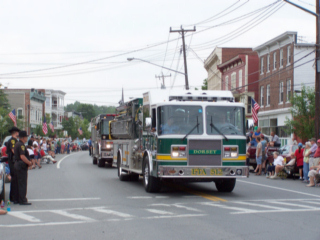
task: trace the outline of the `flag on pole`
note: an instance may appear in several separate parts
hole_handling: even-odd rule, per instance
[[[254,102],[256,101],[252,98],[251,97],[252,111],[252,116],[254,120],[254,122],[258,122],[258,119],[257,112],[260,108],[260,107],[257,102]]]
[[[82,135],[83,133],[81,126],[78,130],[79,134]]]
[[[46,117],[44,116],[42,128],[43,133],[46,135],[48,132],[47,124],[46,121]]]
[[[52,132],[54,132],[54,127],[53,122],[52,120],[49,124],[49,126]]]
[[[14,108],[9,114],[10,119],[13,121],[15,127],[17,127],[17,123],[16,112]]]

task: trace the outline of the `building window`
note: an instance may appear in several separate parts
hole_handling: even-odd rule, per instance
[[[267,72],[271,71],[270,70],[270,56],[268,53],[267,58]]]
[[[267,91],[266,98],[267,96],[267,101],[266,105],[269,106],[270,104],[270,85],[267,85]]]
[[[264,86],[261,86],[260,89],[260,105],[263,106],[264,104]]]
[[[283,67],[283,49],[281,49],[280,52],[280,67]]]
[[[276,59],[276,55],[277,57],[276,52],[274,52],[273,55],[273,68],[275,71],[276,67],[276,63],[277,65]]]
[[[280,82],[279,87],[279,103],[283,103],[283,82]]]
[[[50,107],[50,98],[48,97],[46,97],[46,107]]]
[[[239,88],[243,87],[242,86],[242,70],[239,70]]]
[[[291,62],[291,46],[288,46],[287,49],[287,64],[288,66]]]
[[[264,60],[263,56],[260,60],[260,74],[263,74],[264,72]]]
[[[229,78],[230,77],[226,76],[225,81],[225,90],[229,90]]]
[[[287,80],[287,83],[286,88],[287,86],[286,91],[286,101],[289,102],[291,97],[291,80]]]
[[[17,117],[18,119],[22,119],[23,117],[23,109],[22,108],[18,108],[17,111]]]
[[[251,98],[252,97],[248,96],[248,100],[247,109],[247,113],[250,114],[251,114],[251,101],[252,103]]]
[[[235,90],[236,86],[236,73],[235,72],[231,74],[231,90]]]

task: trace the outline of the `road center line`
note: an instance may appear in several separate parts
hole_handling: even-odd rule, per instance
[[[57,169],[60,169],[60,165],[62,161],[66,158],[71,156],[75,154],[75,153],[68,155],[63,157],[63,158],[58,161],[57,165]],[[78,153],[79,153],[79,152],[78,151]]]
[[[250,184],[258,186],[262,186],[263,187],[275,189],[279,190],[284,191],[295,193],[309,196],[320,198],[320,196],[318,195],[306,193],[298,191],[282,188],[271,186],[266,185],[262,184],[249,182],[240,180],[237,180],[237,182],[246,183],[246,184]]]

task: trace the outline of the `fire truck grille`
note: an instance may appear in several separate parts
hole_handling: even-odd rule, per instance
[[[220,140],[189,140],[188,145],[189,152],[188,163],[189,166],[221,166],[222,164],[222,141]]]

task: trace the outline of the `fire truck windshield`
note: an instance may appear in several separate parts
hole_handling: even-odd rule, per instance
[[[187,135],[185,134],[192,135],[198,135],[203,134],[203,110],[201,106],[170,105],[166,106],[158,107],[158,112],[157,117],[158,115],[157,127],[159,135],[176,134]]]
[[[110,134],[109,133],[109,121],[107,120],[103,120],[101,123],[101,134],[106,135]]]
[[[212,135],[245,135],[244,116],[244,108],[231,106],[231,107],[208,106],[206,109],[206,124],[207,134]]]

